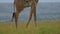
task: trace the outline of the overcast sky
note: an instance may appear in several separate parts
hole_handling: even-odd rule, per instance
[[[39,2],[60,2],[60,0],[39,0]],[[6,2],[10,3],[14,1],[15,0],[0,0],[0,3],[3,2],[1,3]]]

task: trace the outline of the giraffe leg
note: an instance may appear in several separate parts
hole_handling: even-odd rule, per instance
[[[29,19],[26,26],[27,28],[29,24],[32,17],[33,11],[31,11],[30,14]]]
[[[17,29],[17,24],[19,13],[23,12],[21,11],[23,10],[17,10],[16,8],[15,17],[15,21],[16,27]]]
[[[34,22],[35,26],[37,26],[36,21],[36,8],[34,8],[34,13],[33,11],[34,15]]]
[[[19,13],[20,12],[16,10],[15,15],[15,23],[17,29],[17,24]]]

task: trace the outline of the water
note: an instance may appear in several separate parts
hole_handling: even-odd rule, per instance
[[[38,3],[37,8],[37,21],[46,20],[59,20],[60,18],[60,3],[54,3],[56,2],[52,3],[46,2],[48,3],[44,2],[46,3],[42,2],[44,3]],[[14,10],[13,5],[13,3],[0,3],[0,22],[5,21],[10,21],[12,17],[12,13],[14,12],[13,8]],[[19,16],[19,21],[27,21],[29,17],[30,7],[29,8],[25,8],[21,13]],[[32,18],[32,20],[33,20],[33,19]]]

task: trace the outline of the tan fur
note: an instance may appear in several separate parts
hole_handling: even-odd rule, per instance
[[[29,19],[27,25],[26,26],[27,28],[32,17],[32,14],[34,14],[34,19],[35,27],[37,25],[36,22],[36,6],[38,2],[38,0],[14,0],[14,4],[16,8],[15,15],[14,19],[15,18],[16,29],[17,28],[17,24],[19,13],[21,13],[22,10],[26,7],[31,7],[31,9]],[[31,6],[30,4],[31,2]]]

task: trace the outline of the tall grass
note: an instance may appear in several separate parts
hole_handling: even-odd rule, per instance
[[[18,23],[18,28],[16,30],[15,23],[13,22],[6,22],[0,23],[0,34],[60,34],[60,21],[39,21],[41,22],[37,22],[37,27],[35,27],[33,22],[30,22],[29,26],[30,27],[26,28],[26,23],[22,22],[24,23]]]

